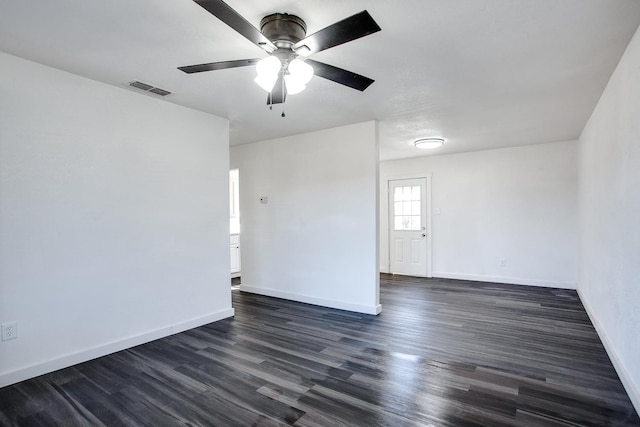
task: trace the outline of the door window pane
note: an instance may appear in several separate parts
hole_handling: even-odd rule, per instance
[[[420,186],[412,186],[411,189],[411,200],[415,200],[420,201]]]
[[[403,209],[403,203],[401,202],[394,202],[395,215],[398,216],[404,215],[403,214],[404,210]]]
[[[420,230],[421,225],[420,222],[421,217],[419,216],[411,216],[411,230]]]
[[[412,201],[411,204],[411,214],[414,215],[418,215],[418,217],[421,213],[420,212],[420,202],[418,201]]]
[[[403,210],[402,215],[410,215],[413,213],[411,212],[412,206],[412,202],[410,201],[407,201],[403,202]]]

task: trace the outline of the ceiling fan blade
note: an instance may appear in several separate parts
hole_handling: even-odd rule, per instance
[[[267,105],[284,103],[286,99],[287,94],[285,85],[283,83],[283,77],[280,75],[274,86],[271,93],[267,97]]]
[[[269,53],[276,51],[276,46],[269,40],[255,27],[222,0],[193,0],[210,13],[215,16],[244,37]]]
[[[295,43],[292,48],[298,55],[306,56],[342,44],[346,43],[382,30],[366,10],[331,25]]]
[[[374,81],[374,80],[350,71],[346,70],[324,63],[308,59],[304,61],[314,68],[314,75],[324,78],[360,91],[363,91],[369,87]]]
[[[242,60],[224,61],[194,65],[178,67],[178,69],[184,72],[189,74],[223,69],[233,68],[253,65],[259,61],[259,59],[246,59]]]

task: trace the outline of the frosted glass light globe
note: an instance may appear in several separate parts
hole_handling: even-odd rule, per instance
[[[314,74],[314,70],[312,66],[301,60],[296,58],[289,64],[288,69],[290,75],[295,76],[296,80],[300,82],[305,85],[310,81]]]

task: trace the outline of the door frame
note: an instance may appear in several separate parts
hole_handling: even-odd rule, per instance
[[[386,178],[387,198],[386,202],[387,216],[387,225],[388,255],[387,264],[391,274],[391,250],[392,240],[391,242],[392,223],[393,219],[391,213],[390,204],[392,200],[392,195],[389,190],[392,181],[416,179],[426,179],[426,215],[425,219],[426,223],[426,268],[426,278],[432,278],[433,237],[432,216],[432,174],[418,176],[390,176]]]

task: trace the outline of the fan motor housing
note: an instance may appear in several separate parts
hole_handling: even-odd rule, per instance
[[[279,48],[289,48],[294,44],[306,36],[306,24],[300,17],[285,13],[276,13],[265,16],[260,23],[260,32]]]

